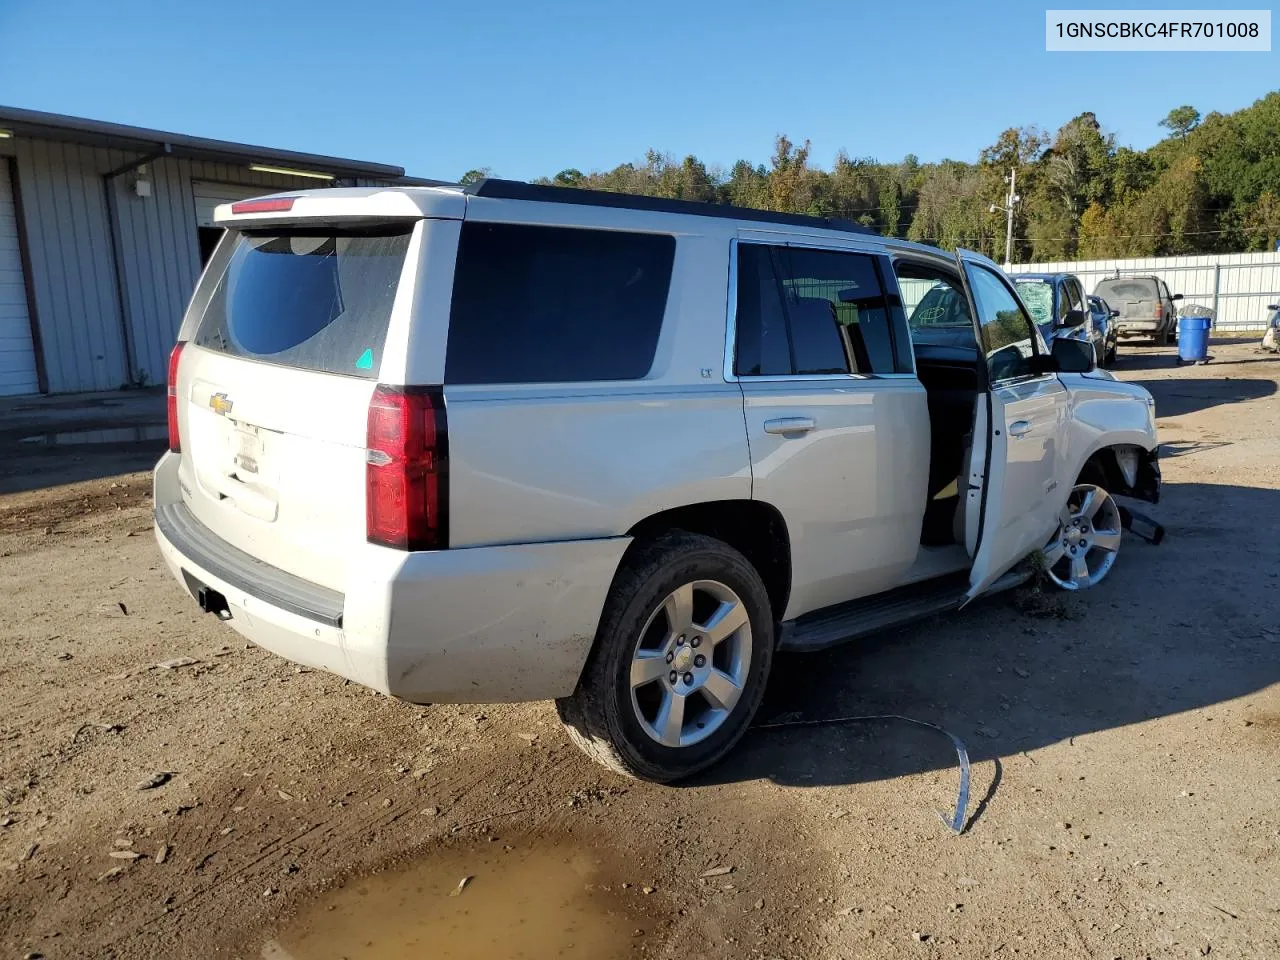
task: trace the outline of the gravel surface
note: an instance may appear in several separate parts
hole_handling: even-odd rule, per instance
[[[151,534],[148,475],[128,472],[57,486],[56,457],[76,458],[63,477],[94,476],[88,448],[42,453],[42,486],[0,496],[0,954],[12,957],[287,957],[274,937],[310,916],[334,890],[432,862],[498,864],[501,851],[549,846],[587,856],[628,932],[612,955],[665,957],[1276,958],[1280,952],[1280,362],[1240,345],[1215,347],[1211,365],[1174,368],[1170,351],[1124,345],[1117,374],[1155,392],[1164,448],[1164,501],[1148,509],[1169,531],[1159,548],[1129,536],[1109,580],[1080,597],[1017,595],[821,655],[781,657],[760,721],[893,712],[940,724],[965,740],[975,766],[970,829],[953,837],[936,817],[954,802],[956,773],[951,745],[932,732],[889,723],[750,733],[731,760],[695,785],[665,788],[619,780],[581,757],[562,734],[550,705],[411,707],[266,654],[199,610],[162,568]]]

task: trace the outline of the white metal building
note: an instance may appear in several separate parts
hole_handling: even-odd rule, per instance
[[[211,221],[214,207],[220,203],[287,189],[416,182],[399,167],[241,144],[0,106],[0,396],[102,390],[164,382],[167,357],[198,274],[220,232]]]

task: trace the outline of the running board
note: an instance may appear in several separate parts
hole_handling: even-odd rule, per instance
[[[897,588],[872,596],[819,610],[782,624],[779,649],[789,651],[812,652],[938,614],[957,610],[966,603],[969,580],[966,572]],[[1017,570],[1006,573],[983,594],[988,595],[1016,587],[1030,578],[1030,571]]]

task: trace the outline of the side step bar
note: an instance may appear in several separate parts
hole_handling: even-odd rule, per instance
[[[782,624],[779,648],[787,651],[812,652],[938,614],[956,610],[964,605],[969,587],[968,574],[964,573],[897,588],[879,594],[816,611]],[[1020,585],[1030,579],[1031,571],[1015,570],[1002,575],[983,595],[991,595]]]

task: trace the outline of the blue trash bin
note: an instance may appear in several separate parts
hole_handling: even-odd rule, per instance
[[[1185,316],[1179,318],[1178,338],[1179,362],[1208,362],[1208,353],[1209,332],[1212,321],[1209,317]]]

